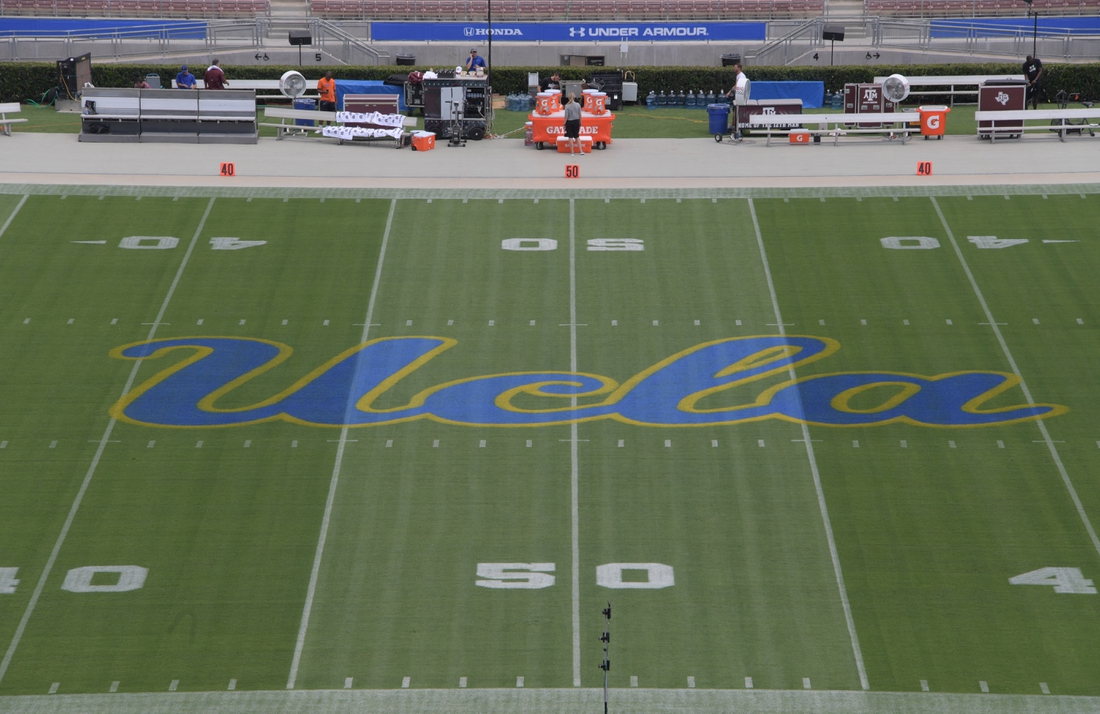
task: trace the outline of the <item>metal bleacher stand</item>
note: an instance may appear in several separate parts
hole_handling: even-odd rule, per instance
[[[848,134],[879,134],[889,136],[900,136],[903,143],[907,142],[910,134],[921,129],[912,125],[921,121],[920,112],[894,112],[892,113],[835,113],[784,115],[754,115],[749,118],[749,127],[765,127],[767,134],[767,145],[770,145],[773,129],[787,129],[793,126],[817,125],[817,129],[808,130],[812,136],[832,136],[836,146],[840,136]]]
[[[84,142],[163,142],[186,143],[256,143],[258,139],[256,116],[256,96],[254,90],[235,90],[191,92],[165,89],[89,88],[84,89],[82,95],[82,127],[78,140]]]
[[[1057,133],[1061,141],[1065,143],[1067,134],[1082,134],[1086,131],[1092,136],[1100,125],[1093,121],[1100,119],[1100,107],[1077,109],[1021,110],[997,111],[979,111],[975,113],[975,120],[978,124],[978,137],[987,136],[993,144],[999,134],[1004,137],[1006,123],[1010,126],[1012,132],[1039,131],[1047,131]],[[1026,124],[1028,120],[1042,121],[1042,124]],[[1072,120],[1082,121],[1084,123],[1066,123]],[[1001,128],[997,129],[996,122],[1002,122]],[[989,126],[982,126],[981,122],[989,122]]]
[[[954,105],[955,97],[961,95],[972,95],[977,99],[980,85],[988,81],[1019,80],[1024,80],[1024,75],[973,75],[951,76],[926,76],[906,77],[913,94],[950,96],[950,105]],[[875,84],[881,84],[888,78],[884,76],[877,76],[873,79]]]
[[[251,80],[229,79],[229,90],[253,90],[257,99],[277,99],[286,100],[280,89],[280,80]],[[308,90],[301,96],[315,98],[319,96],[314,85],[313,90]],[[198,89],[204,89],[205,85],[203,79],[196,79]],[[176,82],[173,78],[172,83],[173,90],[177,88]]]

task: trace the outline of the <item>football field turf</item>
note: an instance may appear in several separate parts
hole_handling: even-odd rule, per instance
[[[1089,519],[1100,515],[1099,298],[1100,200],[1095,194],[890,196],[707,198],[436,198],[175,197],[137,190],[131,195],[0,195],[0,710],[7,695],[295,690],[570,689],[602,687],[602,608],[613,602],[610,685],[620,689],[809,690],[1100,696],[1099,542]]]

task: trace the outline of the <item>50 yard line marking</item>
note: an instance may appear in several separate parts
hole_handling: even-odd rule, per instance
[[[580,601],[579,546],[579,481],[578,426],[576,420],[577,396],[571,397],[571,407],[574,411],[571,426],[571,485],[572,609],[573,647],[573,687],[581,687]],[[571,198],[569,215],[570,297],[570,369],[574,374],[577,370],[576,264],[575,259],[575,200]]]
[[[1034,400],[1001,332],[998,324],[993,317],[990,309],[935,197],[930,198],[939,218],[983,311],[1014,374],[1020,381],[1020,388],[1029,404],[1035,404]],[[1052,439],[1042,419],[1037,419],[1036,423],[1071,499],[1096,551],[1100,555],[1100,540],[1088,516]]]
[[[816,491],[819,508],[823,521],[832,562],[862,689],[869,690],[869,683],[854,622],[830,519],[808,426],[802,422],[801,427],[809,463]],[[749,198],[748,203],[768,287],[780,335],[785,337],[785,330],[777,297],[753,200]],[[796,379],[795,371],[793,365],[787,368],[792,382]]]
[[[4,677],[50,574],[100,461],[116,422],[113,416],[109,421],[88,469],[49,557],[16,630],[10,645],[0,665],[0,683]],[[191,240],[159,311],[150,328],[146,341],[153,339],[193,252],[195,246],[214,204],[215,198],[211,198]],[[123,397],[130,391],[142,363],[139,358],[134,364],[122,392]],[[11,222],[10,217],[4,228]]]
[[[294,689],[304,647],[321,564],[341,469],[345,446],[348,441],[349,426],[344,426],[341,431],[323,517],[320,530],[297,639],[286,689]],[[361,342],[366,342],[371,324],[386,251],[396,205],[396,199],[392,199],[385,227],[361,338]],[[345,424],[350,423],[350,415],[355,409],[355,396],[349,391],[345,411]],[[357,370],[365,352],[361,350],[357,357]]]

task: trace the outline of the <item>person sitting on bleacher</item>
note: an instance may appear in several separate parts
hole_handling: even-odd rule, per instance
[[[220,67],[220,61],[215,58],[204,74],[204,85],[206,89],[215,89],[219,90],[228,88],[229,84],[222,69]]]
[[[190,73],[187,65],[183,65],[176,78],[176,86],[180,89],[197,89],[197,84],[194,74]]]

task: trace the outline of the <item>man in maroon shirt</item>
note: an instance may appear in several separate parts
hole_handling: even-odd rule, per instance
[[[224,89],[228,87],[228,83],[222,70],[219,65],[219,60],[215,58],[211,66],[206,71],[204,75],[204,85],[206,89]]]

